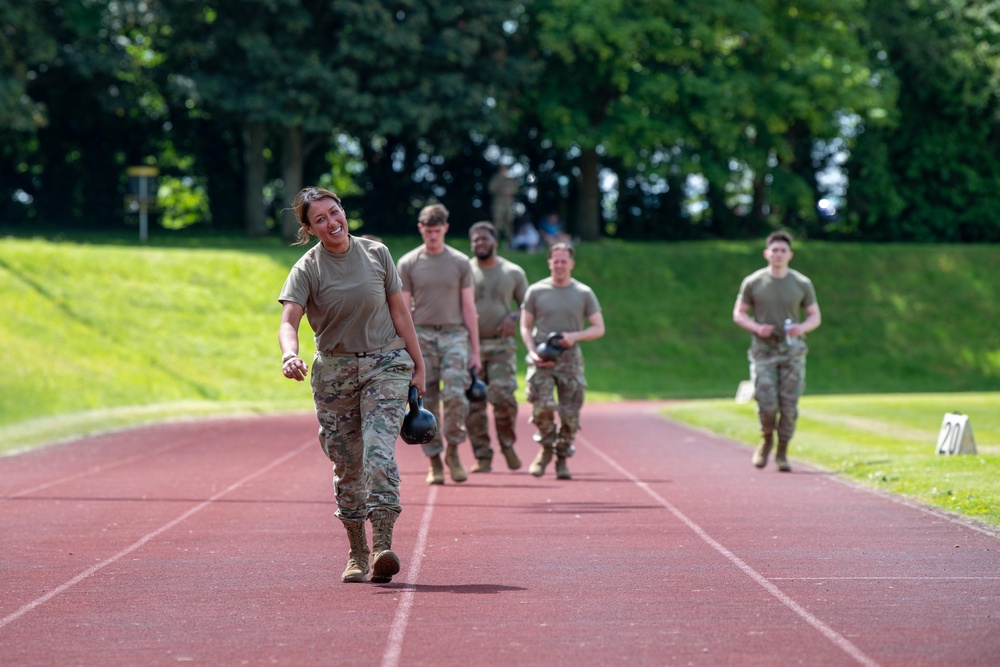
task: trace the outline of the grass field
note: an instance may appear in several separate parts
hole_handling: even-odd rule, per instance
[[[789,455],[865,485],[963,515],[994,526],[1000,526],[1000,393],[807,396],[801,400],[797,435],[792,442]],[[663,412],[673,419],[751,444],[759,441],[754,404],[729,400],[688,401],[671,405]],[[945,413],[961,413],[968,416],[977,449],[977,455],[938,455],[936,444]],[[774,471],[773,460],[765,471]],[[747,467],[752,452],[747,448]]]
[[[304,252],[276,240],[153,231],[148,245],[138,246],[130,234],[79,234],[37,239],[13,234],[0,237],[0,295],[9,306],[0,326],[0,451],[151,421],[228,412],[245,413],[312,409],[308,386],[284,381],[279,372],[277,295],[292,263]],[[904,465],[936,472],[969,457],[918,458],[932,452],[943,411],[973,412],[948,399],[998,391],[1000,384],[1000,249],[990,246],[807,244],[796,244],[793,265],[815,280],[825,324],[810,336],[809,381],[795,455],[890,491],[907,494],[963,512],[965,487],[957,483],[931,485],[927,493],[904,486],[905,476],[879,463],[890,455],[876,452],[891,435],[912,448],[916,457]],[[608,240],[579,246],[575,276],[594,287],[604,310],[608,334],[601,340],[585,344],[590,400],[641,399],[699,399],[671,409],[672,415],[752,443],[753,409],[732,403],[738,383],[747,377],[747,334],[731,323],[731,311],[741,277],[763,265],[760,242],[636,243]],[[951,472],[953,482],[989,469],[980,494],[1000,506],[995,470],[997,433],[977,415],[972,420],[982,456],[970,473]],[[524,267],[531,282],[548,275],[543,254],[505,253]],[[420,242],[415,236],[383,238],[396,258]],[[941,403],[908,410],[914,395],[943,395]],[[451,243],[467,252],[467,239],[453,228]],[[311,355],[311,335],[303,327],[302,355]]]

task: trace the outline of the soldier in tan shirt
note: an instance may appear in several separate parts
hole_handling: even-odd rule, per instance
[[[516,397],[517,384],[516,337],[521,305],[527,288],[526,274],[520,266],[496,254],[498,240],[496,228],[489,222],[483,221],[473,224],[469,233],[474,256],[470,261],[474,275],[476,306],[478,311],[481,354],[483,366],[482,379],[488,384],[487,401],[470,404],[467,426],[470,441],[477,460],[471,472],[491,472],[494,453],[490,443],[487,403],[492,404],[497,440],[509,469],[516,470],[522,466],[514,447],[516,437],[515,430],[518,407]]]
[[[760,468],[765,466],[774,441],[774,431],[778,436],[775,464],[780,472],[791,472],[791,467],[787,459],[787,450],[797,424],[798,402],[805,389],[805,379],[807,348],[804,336],[821,325],[821,313],[811,279],[789,267],[793,254],[791,248],[792,238],[787,232],[778,231],[770,234],[765,241],[764,256],[768,265],[743,279],[734,307],[733,318],[735,324],[753,334],[748,356],[761,431],[761,440],[752,457],[753,466]]]
[[[535,439],[541,448],[529,468],[529,473],[540,478],[555,454],[557,479],[572,479],[567,461],[575,452],[574,441],[580,426],[580,414],[584,401],[586,385],[583,354],[578,343],[600,339],[605,333],[605,323],[597,297],[590,287],[572,278],[572,270],[575,265],[575,250],[570,244],[558,243],[549,248],[548,261],[550,276],[529,286],[523,305],[520,326],[522,340],[528,349],[527,398],[532,405],[532,422],[538,430]],[[565,349],[555,361],[544,359],[537,354],[537,345],[556,332],[562,334],[561,343]]]
[[[447,209],[441,203],[423,207],[418,218],[418,228],[424,244],[407,253],[398,262],[404,302],[412,305],[412,316],[426,368],[425,408],[432,412],[441,424],[439,404],[443,404],[443,424],[433,440],[421,446],[430,463],[427,484],[444,484],[441,453],[445,453],[444,461],[454,482],[463,482],[468,478],[458,452],[458,446],[467,438],[466,419],[469,407],[465,394],[470,368],[481,369],[478,325],[473,278],[468,256],[446,245],[445,238],[449,226]]]
[[[336,193],[310,186],[297,193],[292,205],[300,226],[296,245],[306,245],[314,235],[319,240],[293,266],[279,296],[282,312],[278,338],[282,353],[282,374],[288,379],[301,382],[309,376],[319,425],[319,439],[324,452],[333,463],[338,517],[346,528],[350,546],[348,564],[342,576],[342,582],[365,582],[370,570],[372,582],[387,583],[400,569],[400,560],[391,549],[393,525],[401,510],[399,491],[400,476],[395,458],[395,447],[405,411],[409,386],[424,389],[424,366],[416,334],[391,255],[383,244],[350,236],[344,211]],[[310,376],[308,363],[299,357],[299,324],[305,315],[315,335],[316,351]],[[365,522],[372,522],[373,540],[369,549]]]

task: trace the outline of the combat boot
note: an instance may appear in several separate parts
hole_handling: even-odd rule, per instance
[[[556,460],[556,464],[555,468],[556,474],[556,478],[562,480],[570,480],[572,477],[568,466],[566,457],[558,456]]]
[[[471,473],[486,473],[491,472],[491,459],[484,458],[482,459],[478,459],[471,469]]]
[[[761,442],[756,449],[753,455],[752,462],[755,467],[762,468],[766,466],[769,455],[773,445],[773,434],[767,434],[762,436]]]
[[[347,583],[365,582],[369,569],[369,561],[370,551],[367,544],[366,523],[362,521],[343,521],[348,537],[350,546],[349,559],[345,570],[342,575],[342,582]]]
[[[427,485],[444,485],[444,479],[443,464],[439,453],[429,457],[430,466],[426,480]]]
[[[505,458],[508,469],[512,470],[516,470],[520,468],[522,464],[521,460],[512,446],[510,447],[502,447],[501,450]]]
[[[544,473],[546,466],[551,462],[553,454],[552,449],[548,448],[541,448],[538,454],[530,466],[529,470],[530,474],[537,477],[541,477]]]
[[[761,441],[754,453],[752,460],[754,466],[758,468],[762,468],[766,466],[769,455],[773,445],[773,435],[775,423],[775,415],[768,413],[759,413],[758,416],[760,424]]]
[[[444,461],[448,468],[452,480],[457,483],[463,482],[467,480],[467,474],[460,460],[458,452],[457,445],[447,445]]]
[[[779,472],[791,472],[791,467],[787,459],[787,449],[789,444],[788,441],[783,441],[779,439],[775,456],[775,463]]]
[[[369,515],[373,528],[373,553],[371,582],[376,583],[386,583],[391,582],[392,576],[400,572],[400,562],[398,556],[391,550],[393,527],[397,515],[389,510],[375,510]]]

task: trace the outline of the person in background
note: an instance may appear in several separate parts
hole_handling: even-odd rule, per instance
[[[733,311],[733,322],[753,335],[748,355],[761,432],[761,440],[752,457],[753,466],[764,468],[773,445],[776,420],[778,440],[774,464],[780,472],[791,472],[787,456],[788,447],[796,426],[799,399],[804,392],[807,348],[804,336],[821,325],[821,314],[814,287],[810,279],[788,266],[793,256],[791,235],[780,230],[766,237],[764,254],[767,266],[743,278]]]
[[[473,224],[469,233],[474,258],[470,259],[475,285],[475,301],[479,319],[480,350],[483,367],[481,379],[488,384],[487,401],[471,403],[466,423],[470,441],[477,461],[470,471],[474,473],[491,471],[494,452],[491,447],[488,424],[487,403],[492,405],[497,440],[508,468],[514,471],[522,466],[514,447],[516,436],[515,429],[518,406],[515,395],[517,389],[516,340],[520,307],[527,289],[527,279],[523,268],[497,255],[497,234],[494,225],[484,221]]]
[[[572,479],[567,460],[575,453],[574,442],[580,426],[580,414],[584,401],[586,384],[583,355],[578,343],[599,339],[605,334],[605,323],[597,297],[590,287],[572,278],[572,271],[575,266],[575,250],[570,244],[557,243],[548,250],[550,276],[529,286],[524,299],[520,324],[521,338],[528,350],[527,399],[533,406],[532,420],[537,430],[535,438],[541,448],[528,470],[532,475],[541,477],[555,453],[557,479]],[[553,362],[543,359],[537,353],[538,344],[547,340],[551,333],[562,334],[561,343],[564,349]],[[559,417],[558,428],[554,419],[557,409]]]
[[[405,254],[398,262],[404,303],[412,305],[412,315],[419,343],[427,368],[425,406],[441,424],[439,404],[443,403],[444,420],[433,440],[421,446],[430,463],[427,484],[444,484],[444,478],[441,454],[445,452],[444,462],[454,483],[464,482],[468,477],[459,457],[458,447],[466,438],[466,422],[469,406],[465,393],[471,368],[481,369],[478,325],[472,269],[468,256],[444,243],[448,229],[448,211],[441,203],[424,206],[418,217],[418,228],[424,243]]]
[[[282,375],[299,383],[309,375],[309,364],[298,357],[300,320],[305,315],[315,335],[316,351],[310,376],[322,449],[333,463],[337,516],[346,528],[350,550],[342,582],[365,582],[370,570],[372,582],[386,583],[401,569],[399,559],[391,549],[393,526],[401,511],[395,446],[405,412],[410,385],[423,392],[425,383],[424,363],[408,306],[403,298],[400,280],[388,249],[381,243],[351,236],[339,196],[322,188],[304,187],[291,203],[299,225],[297,245],[306,245],[312,236],[319,240],[293,266],[279,295],[282,311],[278,337],[282,355]],[[369,549],[365,522],[372,523],[373,541]]]
[[[511,241],[511,249],[532,253],[536,252],[541,242],[541,238],[531,219],[530,215],[525,213],[521,219],[514,237]]]
[[[557,214],[553,212],[545,216],[539,226],[539,233],[543,241],[550,247],[558,243],[569,244],[572,240],[570,236],[563,231],[561,223]]]
[[[509,176],[509,169],[507,165],[501,165],[488,182],[487,189],[491,196],[491,204],[492,220],[495,227],[502,236],[505,242],[510,243],[514,235],[513,227],[515,198],[519,189],[518,181]]]

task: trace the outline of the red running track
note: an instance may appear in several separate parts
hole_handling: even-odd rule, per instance
[[[748,447],[677,425],[657,415],[654,403],[586,405],[571,482],[526,473],[535,448],[525,414],[518,422],[523,469],[509,472],[498,455],[493,472],[441,487],[425,486],[426,463],[418,448],[398,444],[404,511],[396,525],[394,548],[403,560],[403,571],[388,585],[339,583],[347,552],[346,535],[334,515],[329,463],[319,450],[312,414],[173,423],[104,435],[0,458],[0,665],[369,665],[393,666],[824,665],[1000,665],[1000,543],[995,532],[901,503],[799,464],[791,475],[752,468]]]

